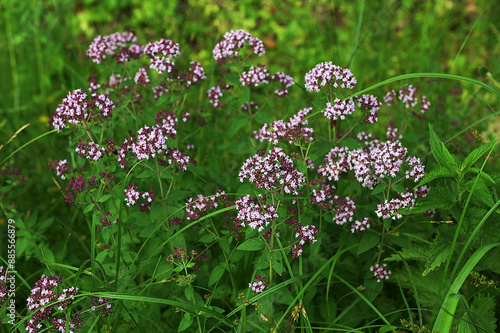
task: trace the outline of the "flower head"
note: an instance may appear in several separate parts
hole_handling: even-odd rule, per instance
[[[349,69],[340,67],[335,65],[331,62],[324,62],[317,65],[305,75],[305,87],[308,92],[314,91],[319,92],[321,87],[328,85],[332,86],[335,88],[343,88],[353,89],[357,82],[351,71]]]

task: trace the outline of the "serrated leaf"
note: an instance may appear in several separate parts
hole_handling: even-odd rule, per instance
[[[430,253],[428,260],[425,265],[426,268],[422,274],[422,276],[425,276],[445,262],[449,254],[451,248],[451,244],[441,243],[433,243],[435,244]]]
[[[452,166],[457,167],[457,162],[455,156],[451,154],[444,144],[438,137],[435,133],[430,123],[429,125],[430,135],[430,143],[431,151],[438,163],[442,166],[451,170],[453,170]]]
[[[496,181],[494,178],[477,168],[470,168],[469,171],[480,175],[483,178],[489,181],[494,184],[496,184],[498,180]]]
[[[426,261],[428,257],[428,246],[416,245],[404,248],[396,254],[394,253],[389,257],[384,259],[384,261],[400,261],[404,260],[408,261],[411,260]]]
[[[252,238],[245,241],[237,247],[238,250],[247,251],[255,251],[264,248],[264,244],[261,238]]]
[[[406,207],[400,210],[399,213],[404,215],[421,213],[433,209],[442,209],[446,210],[450,209],[455,205],[458,200],[456,193],[447,189],[439,187],[432,187],[428,195],[422,199],[418,200],[416,204],[413,208]]]
[[[384,191],[387,187],[387,185],[385,183],[381,183],[377,185],[373,190],[371,194],[371,195],[375,195],[380,193]]]
[[[415,185],[414,189],[424,185],[431,181],[435,179],[446,177],[454,177],[457,173],[444,167],[439,167],[431,171],[426,175],[424,177],[417,185]]]
[[[470,192],[472,189],[475,182],[476,184],[474,189],[473,195],[486,204],[490,207],[494,205],[495,203],[493,196],[491,192],[486,185],[482,179],[478,179],[476,183],[476,179],[473,179],[469,181],[465,184],[466,189]]]
[[[471,307],[472,312],[475,318],[479,318],[478,322],[481,323],[478,325],[486,330],[490,330],[491,332],[495,332],[497,327],[496,323],[495,308],[495,300],[491,295],[486,295],[478,294],[472,302]]]
[[[461,166],[462,171],[468,171],[469,168],[480,158],[488,151],[492,149],[495,146],[496,142],[490,142],[475,149],[466,157]]]

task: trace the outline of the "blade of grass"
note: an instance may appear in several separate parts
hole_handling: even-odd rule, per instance
[[[463,284],[470,273],[474,268],[482,257],[490,250],[495,247],[500,245],[500,243],[494,243],[492,244],[484,245],[475,252],[464,265],[453,282],[447,293],[444,301],[433,327],[432,331],[443,332],[450,332],[452,323],[460,297],[458,293]]]

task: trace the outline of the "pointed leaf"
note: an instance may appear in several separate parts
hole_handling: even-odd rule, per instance
[[[462,170],[466,171],[482,156],[488,151],[492,149],[495,146],[496,142],[490,142],[475,149],[467,156],[461,166]]]
[[[430,123],[429,125],[430,135],[430,145],[432,153],[439,164],[451,170],[453,170],[451,167],[452,165],[457,166],[457,162],[455,156],[451,154],[444,144],[438,137],[435,133]]]
[[[245,241],[237,247],[238,250],[247,251],[254,251],[262,249],[264,246],[264,244],[261,238],[252,238]]]
[[[426,175],[424,177],[414,188],[417,188],[424,185],[433,180],[436,179],[444,177],[454,177],[456,174],[456,172],[452,171],[445,167],[439,167],[431,171]]]

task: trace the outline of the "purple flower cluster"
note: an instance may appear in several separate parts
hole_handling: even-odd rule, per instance
[[[282,98],[288,95],[288,88],[295,84],[293,78],[285,74],[280,72],[276,72],[271,78],[272,81],[276,81],[280,83],[281,85],[281,89],[277,89],[276,88],[275,93],[278,97]]]
[[[333,193],[335,189],[336,188],[332,185],[324,185],[319,189],[313,189],[312,194],[312,195],[309,199],[310,203],[317,205],[320,208],[328,211],[332,209],[334,195]]]
[[[149,85],[150,81],[146,70],[148,68],[146,67],[141,67],[136,74],[134,78],[134,82],[143,86],[145,86]]]
[[[109,55],[113,55],[116,49],[120,47],[120,51],[116,54],[114,56],[116,60],[119,64],[129,61],[131,57],[137,59],[143,54],[143,50],[142,46],[136,43],[137,39],[133,33],[129,32],[123,33],[116,33],[106,36],[99,36],[94,39],[86,53],[87,58],[90,58],[93,62],[98,64]]]
[[[237,56],[239,53],[239,49],[244,48],[246,43],[253,47],[253,53],[259,55],[257,56],[262,56],[265,52],[264,46],[261,40],[257,38],[251,36],[251,34],[243,30],[233,30],[230,32],[225,33],[223,41],[217,43],[213,51],[213,55],[215,60],[219,60],[233,56]]]
[[[331,62],[324,62],[317,65],[305,75],[305,87],[308,92],[314,91],[319,92],[321,88],[327,85],[333,86],[335,88],[339,87],[343,89],[345,88],[352,89],[354,88],[357,82],[351,71],[349,69],[340,67],[335,65]]]
[[[146,203],[142,203],[140,206],[140,211],[149,211],[151,205],[155,198],[153,187],[149,192],[136,191],[138,187],[136,183],[133,183],[127,187],[124,192],[126,197],[125,196],[125,200],[128,206],[135,206],[140,199],[146,199]]]
[[[170,40],[160,39],[162,40],[154,42],[146,45],[144,49],[144,54],[149,57],[150,61],[150,68],[151,68],[159,72],[160,74],[166,71],[169,73],[171,72],[175,64],[172,58],[179,56],[180,52],[179,48],[179,44],[175,43]]]
[[[313,225],[308,225],[304,226],[300,226],[298,231],[295,235],[296,238],[299,238],[299,244],[304,245],[306,241],[311,241],[309,242],[314,243],[317,241],[315,237],[318,233],[318,229]]]
[[[59,131],[65,127],[66,127],[66,123],[75,124],[79,124],[87,115],[87,109],[89,105],[87,98],[87,93],[82,91],[80,88],[69,93],[63,100],[61,104],[57,107],[52,116],[50,123]]]
[[[59,131],[66,127],[67,123],[72,124],[78,124],[82,121],[99,115],[105,118],[111,117],[115,105],[106,94],[91,93],[90,100],[87,100],[87,93],[79,89],[78,89],[71,92],[65,97],[60,105],[56,109],[52,115],[49,123]],[[92,113],[93,109],[97,112]]]
[[[304,182],[305,178],[303,174],[294,169],[292,159],[283,152],[281,148],[273,147],[266,155],[263,151],[248,159],[243,165],[239,174],[239,178],[242,183],[244,179],[249,179],[250,182],[255,183],[257,187],[262,188],[279,193],[283,191],[288,194],[292,193],[296,195]]]
[[[260,233],[264,228],[268,226],[272,220],[278,218],[278,215],[274,206],[265,204],[266,198],[260,195],[251,197],[250,194],[242,197],[235,202],[236,205],[237,215],[234,222],[244,227],[247,225],[253,229],[257,229]]]
[[[220,87],[222,86],[217,86],[211,87],[208,91],[207,95],[211,104],[215,107],[219,107],[220,109],[223,105],[220,103],[220,99],[223,95],[221,88],[225,90],[233,88],[231,87],[234,87],[228,84],[227,85]]]
[[[254,279],[258,280],[251,283],[249,283],[249,288],[251,288],[256,294],[260,294],[261,293],[265,290],[269,288],[268,283],[269,282],[265,282],[266,278],[267,277],[259,276],[256,275],[255,274]]]
[[[8,289],[5,283],[6,280],[10,278],[10,275],[7,270],[2,266],[0,266],[0,301],[4,302],[7,298],[8,293]]]
[[[358,106],[363,109],[367,111],[365,123],[366,122],[370,124],[376,123],[378,120],[378,111],[380,108],[381,104],[375,96],[366,94],[364,94],[361,96],[355,97],[358,102]]]
[[[110,298],[100,297],[93,297],[91,301],[91,309],[95,312],[93,313],[97,312],[99,316],[104,316],[110,314],[113,306],[111,303],[112,300]]]
[[[372,189],[380,182],[380,179],[387,177],[396,177],[400,170],[402,164],[406,161],[410,168],[406,173],[407,178],[416,182],[424,176],[424,168],[420,160],[415,157],[406,157],[407,150],[396,138],[389,141],[381,142],[377,140],[365,141],[365,148],[350,150],[345,147],[335,147],[327,154],[324,160],[325,164],[318,167],[318,174],[330,180],[338,181],[341,173],[353,170],[356,178],[363,186]],[[387,132],[392,136],[398,130]],[[359,138],[363,138],[362,134]]]
[[[341,119],[345,119],[345,116],[352,114],[355,110],[355,104],[353,99],[349,99],[343,102],[340,98],[335,98],[333,105],[329,101],[326,105],[325,110],[321,111],[328,119],[333,120]]]
[[[336,205],[335,209],[334,209],[336,213],[334,217],[333,216],[333,221],[338,225],[342,225],[353,220],[353,216],[355,211],[356,211],[356,207],[354,201],[348,197],[343,200],[340,196],[334,195],[333,200]]]
[[[81,317],[77,314],[74,314],[70,320],[68,327],[68,331],[66,331],[66,323],[67,321],[65,317],[57,319],[56,318],[52,318],[52,323],[54,328],[58,330],[62,333],[73,333],[77,332],[81,329],[82,325],[82,321]]]
[[[63,290],[57,299],[59,301],[61,301],[56,304],[58,310],[61,311],[74,301],[74,296],[78,294],[78,288],[74,287],[69,287],[64,289]]]
[[[384,279],[389,279],[389,275],[393,273],[391,271],[387,269],[387,265],[385,264],[381,265],[379,264],[375,264],[370,267],[370,271],[374,272],[374,277],[377,278],[377,282],[379,282]]]
[[[226,202],[229,200],[227,196],[224,191],[217,190],[215,195],[211,196],[207,196],[199,195],[195,197],[190,198],[187,203],[185,212],[188,220],[196,221],[210,209],[215,208],[222,202]]]
[[[427,100],[425,96],[417,97],[417,88],[412,85],[406,85],[397,92],[393,90],[387,93],[384,98],[384,102],[388,105],[394,104],[396,98],[404,104],[407,109],[416,107],[419,101],[420,103],[420,111],[422,114],[429,110],[431,103]]]
[[[55,171],[57,175],[61,177],[61,179],[65,180],[66,179],[65,174],[69,172],[70,172],[71,168],[69,164],[68,165],[67,160],[56,160],[51,163],[49,163],[49,167],[51,171]]]
[[[252,66],[248,72],[243,72],[240,77],[240,80],[244,86],[248,86],[252,84],[255,86],[257,86],[261,84],[268,84],[269,82],[270,76],[268,71],[265,65],[261,64],[258,64],[256,68]]]
[[[181,171],[185,171],[187,170],[187,166],[190,164],[196,165],[196,161],[191,157],[181,152],[179,149],[175,148],[168,148],[165,154],[166,161],[160,160],[160,164],[163,165],[165,162],[165,165],[171,165],[173,164],[177,166]]]
[[[314,133],[312,128],[303,127],[308,124],[308,121],[304,119],[308,113],[312,112],[312,108],[304,108],[291,118],[289,122],[285,122],[281,120],[276,121],[271,124],[265,124],[258,132],[254,130],[254,137],[262,142],[267,141],[276,144],[280,141],[286,141],[290,143],[304,139],[306,143],[314,140]]]
[[[176,119],[172,114],[168,114],[166,119],[163,119],[163,123],[151,126],[145,126],[138,131],[136,136],[131,137],[124,142],[121,149],[118,153],[118,159],[122,169],[127,164],[126,155],[129,151],[133,152],[138,160],[148,159],[156,157],[159,154],[166,151],[167,147],[166,142],[168,138],[175,138],[176,132],[175,128],[176,124]]]
[[[400,209],[407,207],[413,208],[416,204],[416,200],[425,197],[429,193],[429,189],[427,186],[423,186],[415,190],[407,189],[405,193],[398,193],[398,198],[394,198],[390,200],[385,200],[384,204],[378,204],[377,207],[376,213],[378,217],[387,218],[391,218],[394,220],[399,219],[403,217],[399,212]]]
[[[206,78],[204,70],[200,63],[196,62],[191,62],[191,67],[179,76],[178,79],[181,80],[181,84],[186,88],[188,88],[192,85],[195,84],[201,80],[205,80]]]
[[[111,221],[111,215],[112,215],[110,211],[106,211],[103,215],[104,215],[103,217],[99,219],[100,225],[97,225],[97,230],[100,231],[104,228],[109,226],[113,223],[117,224],[118,223],[118,219],[116,219],[113,221]]]
[[[370,228],[370,222],[369,218],[366,217],[362,220],[357,220],[349,227],[351,227],[351,231],[352,233],[357,232],[364,231],[369,228]]]
[[[57,299],[57,295],[54,290],[62,281],[61,276],[47,276],[43,275],[34,285],[27,300],[28,311],[33,313],[31,319],[26,321],[25,322],[26,331],[30,333],[38,332],[42,327],[41,322],[45,319],[51,316],[54,310],[54,305],[46,306]]]
[[[75,149],[79,156],[96,161],[100,160],[104,155],[105,149],[104,149],[97,144],[93,142],[88,143],[87,145],[83,144],[80,142]]]

